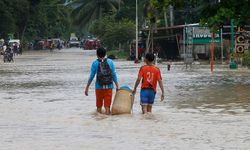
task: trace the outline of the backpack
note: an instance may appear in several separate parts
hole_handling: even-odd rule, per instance
[[[107,59],[99,60],[98,58],[99,64],[97,74],[97,82],[101,85],[108,85],[113,83],[113,77],[111,69],[107,61]]]

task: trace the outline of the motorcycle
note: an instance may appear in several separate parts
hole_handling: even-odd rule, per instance
[[[6,49],[3,55],[4,56],[3,59],[4,63],[9,62],[14,62],[13,55],[14,55],[13,52],[12,53],[10,49]]]

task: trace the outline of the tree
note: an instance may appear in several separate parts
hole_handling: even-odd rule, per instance
[[[48,31],[47,37],[56,38],[64,37],[65,38],[69,37],[71,28],[71,20],[70,16],[71,10],[69,7],[64,6],[62,1],[54,0],[54,3],[50,1],[46,1],[42,3],[41,2],[41,7],[45,8],[45,11],[47,23],[47,33]]]
[[[68,37],[70,33],[71,27],[71,22],[70,15],[71,9],[63,5],[65,1],[61,0],[0,0],[0,18],[1,22],[0,27],[0,34],[1,38],[7,39],[8,34],[10,33],[14,34],[15,38],[20,38],[23,43],[24,40],[29,40],[52,37]]]
[[[233,0],[222,0],[219,4],[219,2],[206,1],[201,3],[200,1],[199,1],[201,5],[200,11],[201,11],[200,17],[201,19],[201,23],[210,27],[213,31],[217,31],[221,25],[228,23],[229,25],[230,19],[235,19],[235,22],[237,26],[243,26],[250,23],[250,10],[249,12],[250,6],[250,1],[248,0],[237,0],[239,1]]]
[[[145,8],[145,14],[149,19],[151,23],[156,23],[157,21],[157,19],[161,18],[159,17],[164,17],[165,22],[167,22],[166,14],[167,8],[171,6],[171,7],[173,6],[177,8],[180,8],[182,5],[184,1],[185,0],[149,0]],[[171,13],[173,13],[172,11]]]
[[[136,4],[135,0],[125,0],[123,3],[123,5],[121,5],[120,10],[118,10],[115,16],[115,19],[120,20],[124,19],[128,19],[132,21],[135,21],[136,17],[136,13],[135,15],[136,9]],[[143,22],[145,18],[143,11],[145,6],[146,5],[148,0],[138,0],[138,17],[140,22]]]
[[[13,17],[12,16],[12,12],[10,8],[8,7],[8,3],[5,2],[5,0],[1,1],[0,2],[0,21],[1,19],[0,28],[0,38],[7,38],[8,33],[12,33],[14,32],[16,27],[15,25],[15,21]]]
[[[86,27],[94,21],[94,20],[102,18],[104,15],[105,14],[111,14],[117,11],[121,0],[76,0],[71,3],[68,5],[74,8],[72,15],[74,19],[74,24],[76,24],[81,27]]]
[[[124,46],[129,42],[130,42],[134,39],[135,35],[135,23],[127,19],[120,20],[119,22],[113,18],[115,17],[113,16],[106,16],[99,20],[95,21],[95,23],[91,26],[90,31],[93,34],[99,38],[105,46],[108,46],[110,50],[111,49],[114,47],[118,47],[119,43],[120,43]]]
[[[0,29],[2,33],[1,33],[4,38],[7,38],[7,34],[10,33],[14,33],[17,38],[21,38],[24,36],[22,36],[25,30],[28,16],[29,8],[29,2],[26,0],[18,1],[20,0],[4,0],[0,2],[1,9],[0,7],[0,14],[1,22]]]

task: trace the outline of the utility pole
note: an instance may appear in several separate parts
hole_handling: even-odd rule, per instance
[[[212,38],[211,47],[211,61],[210,62],[211,72],[213,75],[214,67],[214,41],[215,43],[214,38],[214,33],[213,31],[211,38]]]
[[[135,45],[136,51],[136,58],[135,62],[139,61],[138,60],[138,0],[136,0],[136,47]]]
[[[237,69],[238,66],[237,65],[235,62],[234,56],[235,58],[235,52],[234,48],[235,44],[234,46],[235,42],[234,44],[235,41],[234,36],[234,19],[231,19],[231,62],[229,66],[230,69]]]
[[[224,48],[223,43],[223,26],[221,26],[220,31],[221,45],[221,62],[223,65],[223,56],[224,58],[223,54],[224,56],[223,51]],[[222,0],[218,0],[219,4],[221,1]]]
[[[224,58],[223,54],[224,56],[223,49],[224,49],[223,42],[223,25],[220,30],[221,46],[221,62],[223,65],[223,56]]]

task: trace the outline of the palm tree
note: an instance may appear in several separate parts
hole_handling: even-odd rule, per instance
[[[115,12],[118,10],[121,0],[75,0],[68,4],[69,6],[73,7],[72,17],[74,18],[74,24],[78,24],[77,25],[82,27],[86,27],[94,21],[94,20],[99,19],[104,16],[105,13]]]

